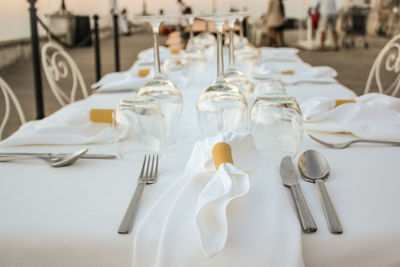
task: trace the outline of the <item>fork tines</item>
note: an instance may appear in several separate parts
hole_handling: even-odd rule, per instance
[[[153,155],[149,154],[150,155],[145,155],[142,168],[140,177],[144,182],[149,183],[153,183],[156,181],[158,172],[158,154]],[[144,171],[145,165],[147,165],[146,168],[145,174],[143,173]],[[147,157],[147,161],[146,159]],[[151,168],[150,166],[151,164]]]

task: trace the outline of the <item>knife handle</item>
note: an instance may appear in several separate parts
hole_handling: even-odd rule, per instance
[[[299,217],[303,231],[307,233],[315,232],[317,231],[317,227],[314,220],[312,215],[309,209],[303,194],[299,185],[295,183],[295,185],[290,186],[291,192],[295,202]]]

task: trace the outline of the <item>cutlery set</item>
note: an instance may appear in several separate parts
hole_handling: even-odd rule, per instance
[[[323,180],[328,178],[330,173],[330,168],[325,158],[318,152],[314,150],[308,150],[301,155],[298,162],[298,168],[301,175],[305,181],[315,183],[319,193],[324,212],[330,232],[334,234],[339,234],[343,233],[343,229],[327,190]],[[287,156],[282,159],[280,166],[280,172],[283,184],[290,188],[299,217],[300,223],[304,232],[309,233],[317,231],[317,227],[301,190],[298,180],[298,176],[290,156]]]
[[[330,232],[334,234],[339,234],[343,233],[343,228],[341,224],[325,185],[324,180],[328,178],[330,173],[330,168],[325,158],[318,152],[314,150],[307,150],[299,157],[298,164],[298,169],[301,176],[307,182],[315,183],[319,194],[324,212]],[[282,179],[283,185],[289,188],[295,204],[302,229],[305,233],[317,232],[317,227],[303,194],[298,181],[298,175],[290,156],[286,156],[281,160],[280,169],[280,174]],[[139,207],[140,199],[143,193],[145,185],[153,184],[157,181],[158,165],[158,155],[145,155],[136,188],[119,228],[117,233],[124,234],[128,234],[131,230]],[[83,158],[88,159],[115,159],[116,155],[102,154],[87,154],[88,149],[84,148],[71,153],[40,153],[0,152],[0,162],[5,162],[17,160],[40,159],[45,161],[52,167],[62,167],[70,165],[79,159]],[[309,134],[310,137],[317,142],[330,148],[341,149],[349,147],[351,144],[360,142],[375,143],[380,143],[394,145],[400,145],[400,142],[381,140],[372,140],[358,139],[345,143],[331,144],[321,140]]]
[[[76,151],[72,153],[31,153],[9,152],[0,152],[0,162],[5,162],[21,160],[39,159],[43,160],[48,163],[52,167],[64,167],[70,165],[79,159],[115,159],[116,157],[115,155],[103,154],[87,154],[88,148],[84,148]]]

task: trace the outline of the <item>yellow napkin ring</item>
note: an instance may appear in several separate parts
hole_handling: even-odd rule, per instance
[[[170,53],[176,55],[180,53],[180,49],[179,48],[175,48],[170,50],[172,52]]]
[[[352,103],[356,103],[356,100],[354,99],[338,99],[336,100],[335,101],[335,107],[337,107],[343,104]]]
[[[217,170],[222,163],[229,163],[233,164],[233,161],[231,149],[230,145],[224,142],[220,142],[216,144],[215,144],[213,148],[212,149],[212,155],[216,169]]]
[[[287,71],[282,71],[281,74],[284,75],[294,75],[295,72],[292,70],[285,70]]]
[[[90,116],[90,121],[94,122],[107,123],[113,123],[113,116],[114,110],[112,109],[92,109],[91,108],[89,118]]]
[[[138,72],[138,76],[141,77],[145,77],[149,75],[150,71],[150,69],[148,68],[144,69],[139,69]]]

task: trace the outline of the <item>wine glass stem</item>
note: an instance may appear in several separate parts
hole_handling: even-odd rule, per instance
[[[233,68],[235,64],[234,47],[234,32],[233,27],[230,27],[229,34],[230,43],[229,50],[229,68]]]
[[[193,44],[194,35],[193,30],[193,24],[190,24],[190,36],[187,46],[190,45],[188,46],[192,48]]]
[[[154,50],[154,78],[160,78],[161,76],[160,59],[159,53],[158,38],[158,32],[153,32]]]
[[[217,35],[217,81],[222,81],[224,80],[223,75],[224,77],[224,69],[223,58],[222,39],[222,31],[218,30]]]

